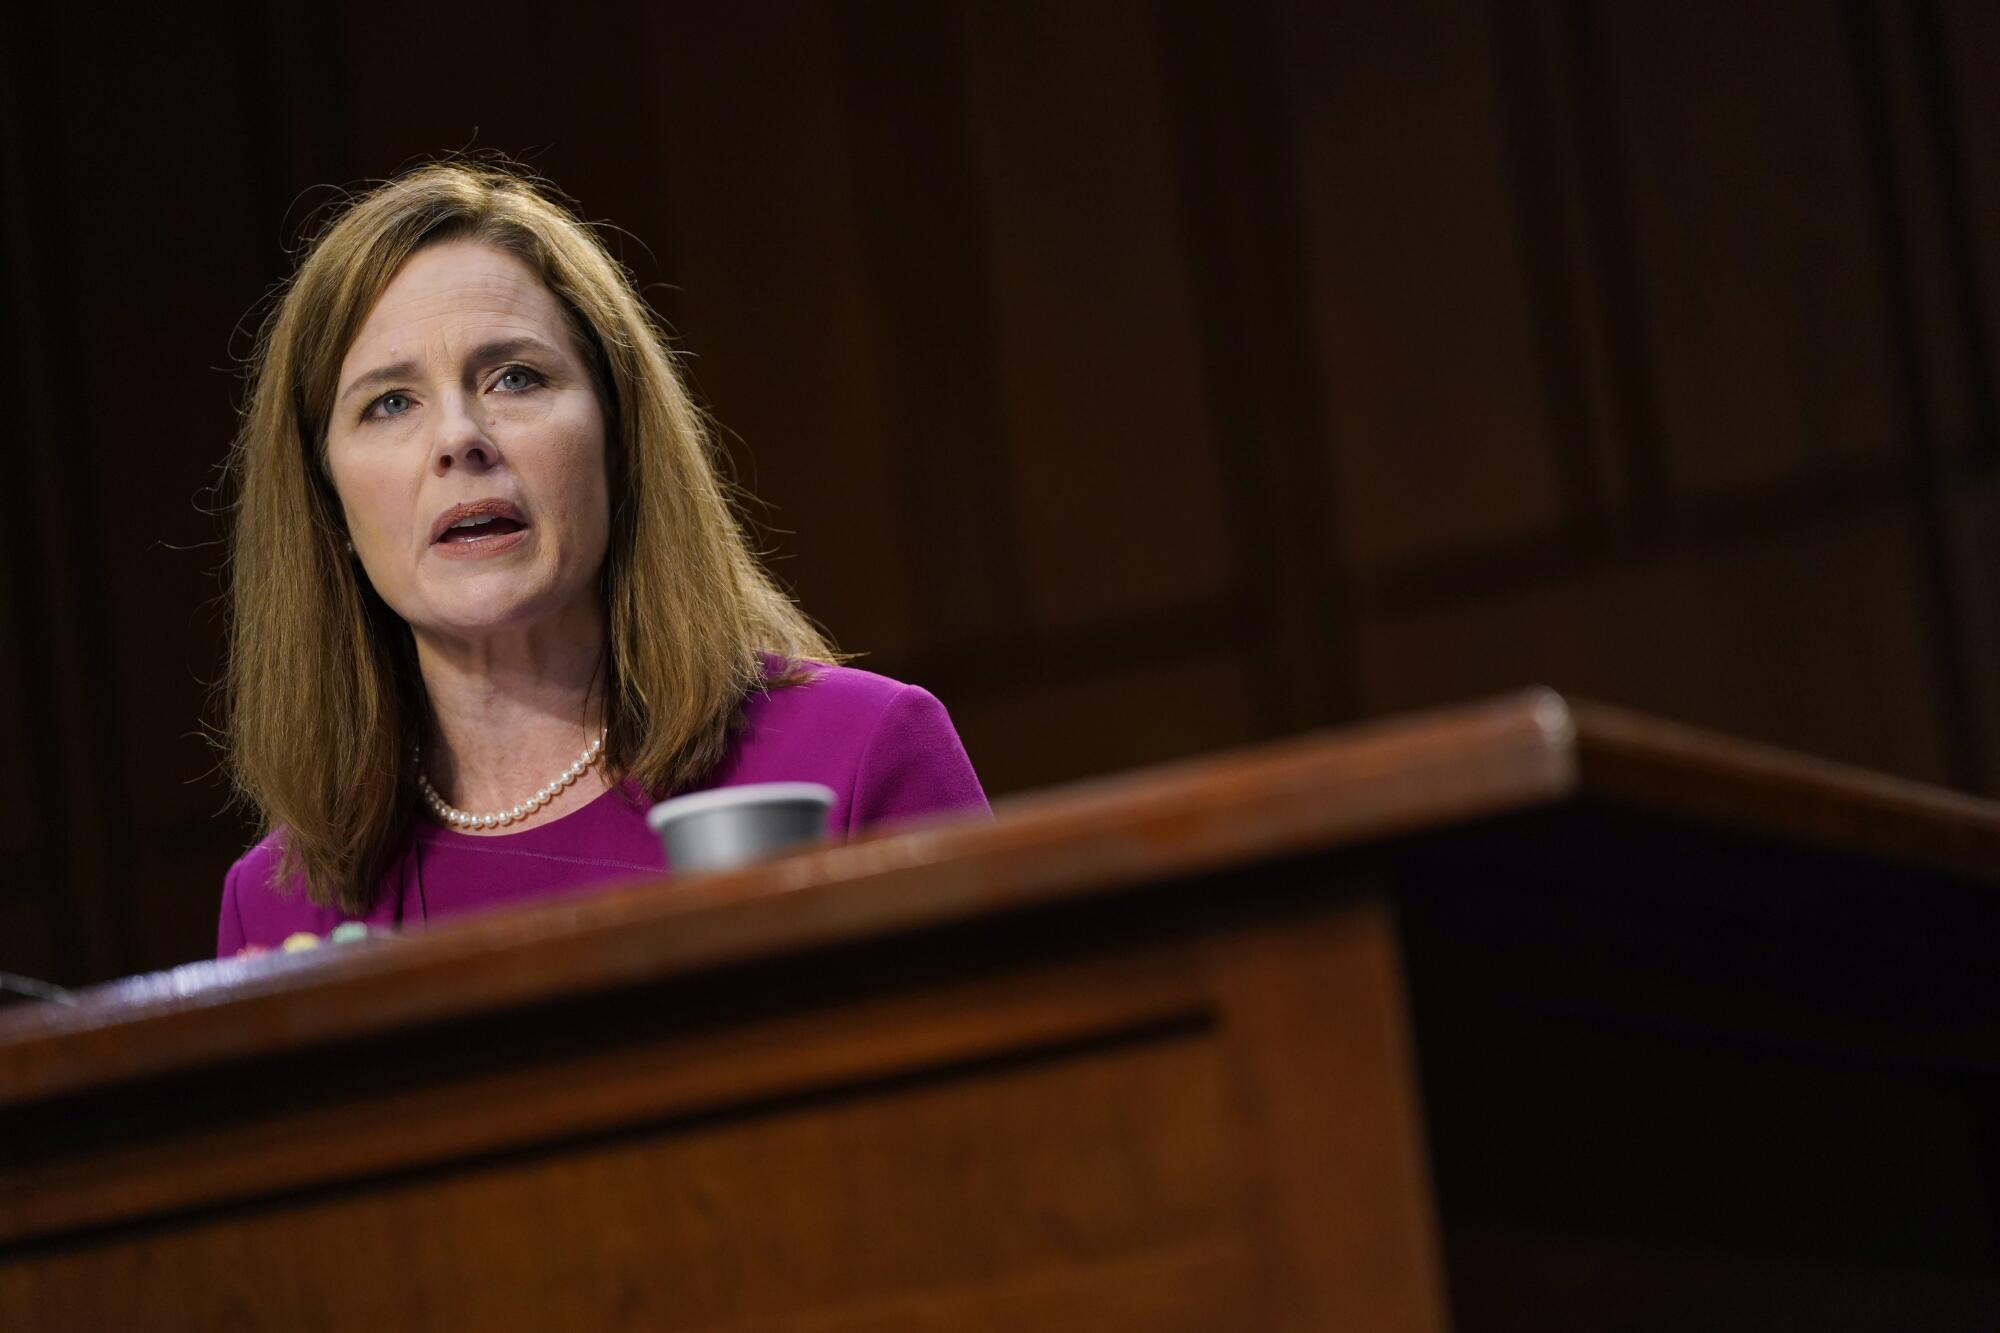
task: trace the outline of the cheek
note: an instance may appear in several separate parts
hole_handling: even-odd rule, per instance
[[[608,453],[603,442],[603,427],[593,414],[592,418],[579,422],[562,454],[560,485],[568,520],[577,537],[590,546],[602,547],[608,538],[609,507]]]
[[[330,454],[328,472],[351,534],[356,541],[380,542],[394,540],[408,527],[407,504],[402,502],[396,478],[385,469],[372,466],[363,458]]]
[[[601,464],[581,461],[568,471],[563,481],[565,525],[580,554],[591,554],[593,558],[600,557],[608,542],[609,530],[609,494]]]

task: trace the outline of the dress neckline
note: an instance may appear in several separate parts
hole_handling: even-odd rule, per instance
[[[476,845],[494,847],[528,847],[545,837],[575,829],[588,817],[601,817],[608,807],[606,803],[614,801],[643,804],[643,796],[635,780],[625,779],[604,791],[583,805],[553,820],[514,832],[475,834],[459,831],[437,823],[426,816],[418,816],[417,836],[430,845]]]

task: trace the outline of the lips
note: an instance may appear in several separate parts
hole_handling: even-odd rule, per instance
[[[496,538],[520,532],[528,526],[524,516],[511,502],[498,498],[454,505],[436,519],[431,530],[431,544],[463,545]]]

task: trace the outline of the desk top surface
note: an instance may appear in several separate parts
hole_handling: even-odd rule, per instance
[[[1590,799],[2000,883],[2000,805],[1534,690],[1491,701],[1310,735],[1001,801],[994,820],[937,822],[800,853],[734,873],[651,882],[440,925],[425,933],[285,955],[196,963],[82,990],[71,1004],[44,1003],[0,1013],[0,1106],[587,990],[604,989],[1265,861],[1444,829],[1472,819]]]

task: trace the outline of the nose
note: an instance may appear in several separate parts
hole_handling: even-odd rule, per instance
[[[500,452],[464,395],[448,395],[438,414],[431,459],[432,469],[438,476],[457,469],[486,470],[500,463]]]

